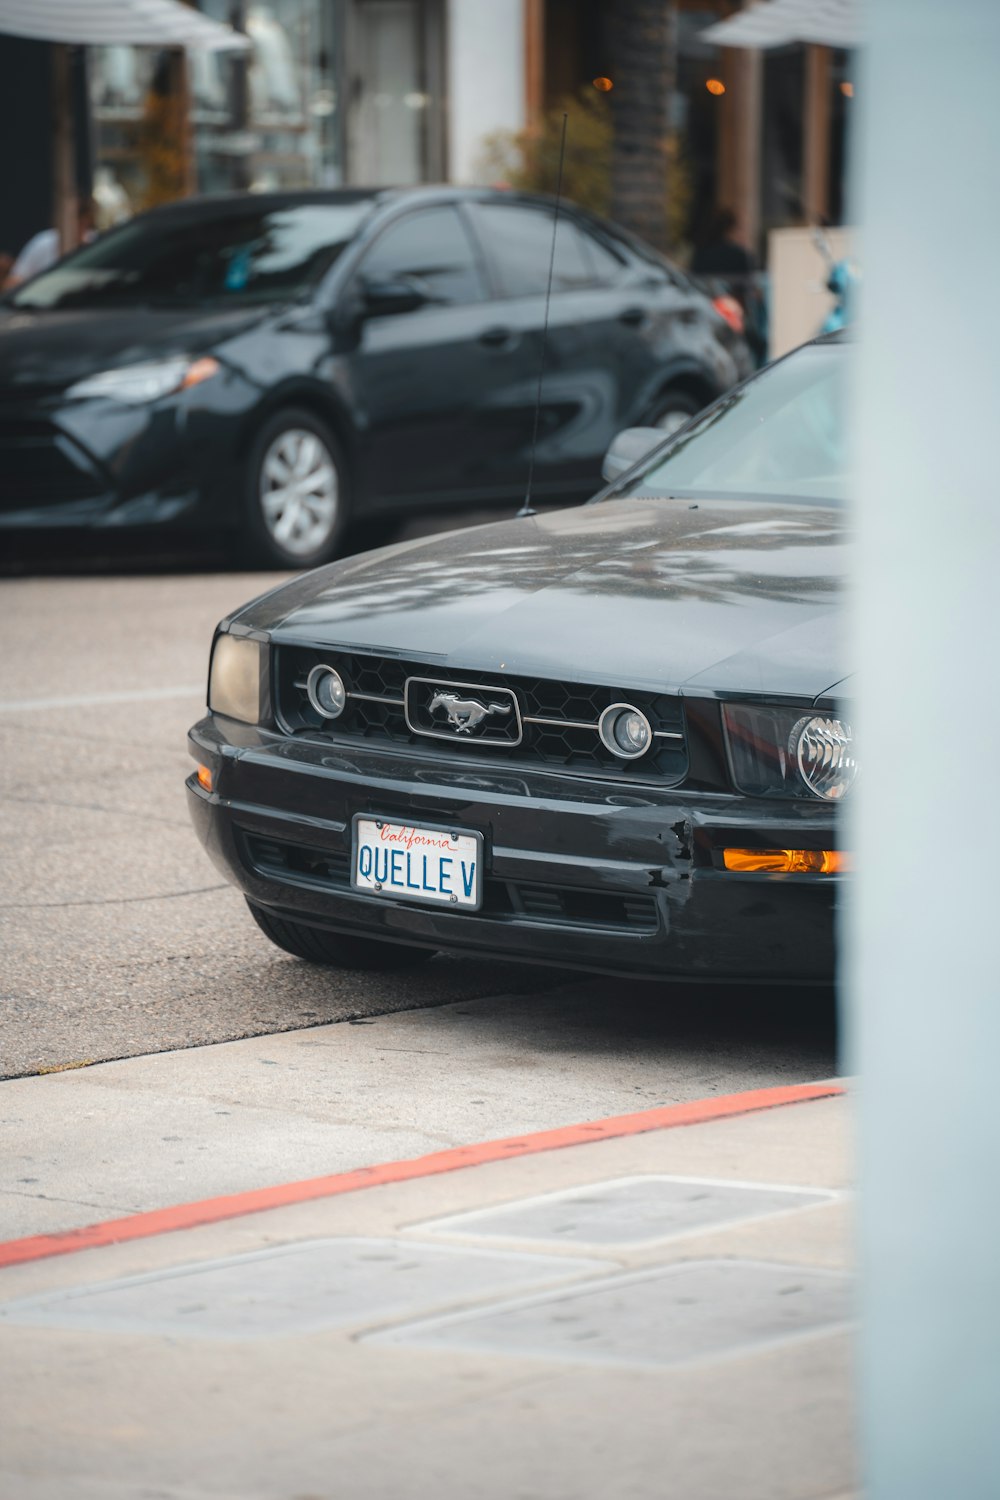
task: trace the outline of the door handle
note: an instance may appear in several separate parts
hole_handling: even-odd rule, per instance
[[[512,344],[515,339],[515,333],[509,328],[497,325],[486,329],[479,336],[479,341],[489,347],[503,348]]]
[[[637,327],[643,324],[646,320],[646,313],[644,309],[640,307],[631,307],[622,311],[619,315],[619,321],[627,326],[633,327]]]

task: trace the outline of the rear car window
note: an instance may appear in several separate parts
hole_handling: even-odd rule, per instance
[[[502,295],[513,297],[545,294],[552,255],[553,211],[547,208],[515,204],[478,204],[477,211],[484,239],[493,260]],[[563,292],[594,285],[597,278],[584,243],[584,238],[576,222],[569,216],[561,213],[557,230],[552,285],[553,292]]]
[[[471,303],[484,300],[485,291],[469,235],[458,212],[448,205],[410,213],[386,226],[363,259],[360,270],[363,277],[371,281],[412,281],[431,301],[453,304]]]

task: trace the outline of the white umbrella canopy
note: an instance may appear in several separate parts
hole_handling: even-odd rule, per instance
[[[251,43],[230,27],[214,21],[179,0],[0,0],[0,33],[61,44],[106,46],[131,44],[203,50],[246,49]]]
[[[850,49],[859,45],[864,39],[860,0],[757,0],[725,20],[708,27],[700,33],[701,38],[718,46],[764,49],[800,42]]]

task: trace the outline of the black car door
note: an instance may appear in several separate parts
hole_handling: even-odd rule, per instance
[[[474,203],[474,220],[502,298],[500,320],[518,335],[517,359],[509,364],[511,378],[501,394],[507,428],[518,438],[508,446],[510,472],[523,474],[527,465],[545,314],[545,292],[552,258],[552,288],[535,473],[538,495],[582,495],[599,484],[601,459],[616,433],[637,419],[643,396],[654,379],[658,355],[648,336],[652,273],[622,250],[595,235],[570,209],[562,208],[552,256],[553,210],[548,205],[496,197]]]
[[[358,267],[352,296],[362,318],[357,346],[347,358],[347,374],[359,436],[359,482],[369,505],[390,507],[442,500],[486,501],[503,497],[503,480],[498,478],[505,435],[490,419],[515,341],[499,321],[482,262],[459,207],[449,203],[415,208],[390,221],[367,250]],[[412,286],[427,300],[409,311],[364,314],[365,291],[389,284]]]

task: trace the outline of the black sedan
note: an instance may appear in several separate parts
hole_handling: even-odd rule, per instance
[[[838,594],[847,559],[843,522],[845,345],[820,340],[755,376],[663,445],[662,433],[627,434],[616,450],[654,441],[657,450],[589,505],[385,548],[300,577],[239,610],[217,628],[210,668],[209,713],[189,734],[198,769],[188,782],[193,821],[213,861],[243,892],[259,925],[278,946],[307,959],[349,966],[396,965],[445,949],[631,974],[827,980],[833,965],[833,909],[846,858],[838,847],[835,813],[858,773],[851,728],[841,704],[847,672],[839,633]]]
[[[147,213],[94,242],[18,290],[0,308],[0,528],[92,528],[106,535],[134,529],[229,532],[252,559],[277,566],[310,567],[334,557],[349,521],[379,527],[430,508],[517,505],[524,493],[533,425],[553,221],[549,201],[496,191],[427,190],[232,196],[187,202]],[[677,427],[749,371],[748,348],[707,297],[657,254],[603,222],[564,205],[556,244],[547,359],[535,472],[537,496],[550,502],[584,499],[599,481],[601,456],[617,430],[639,421]]]

